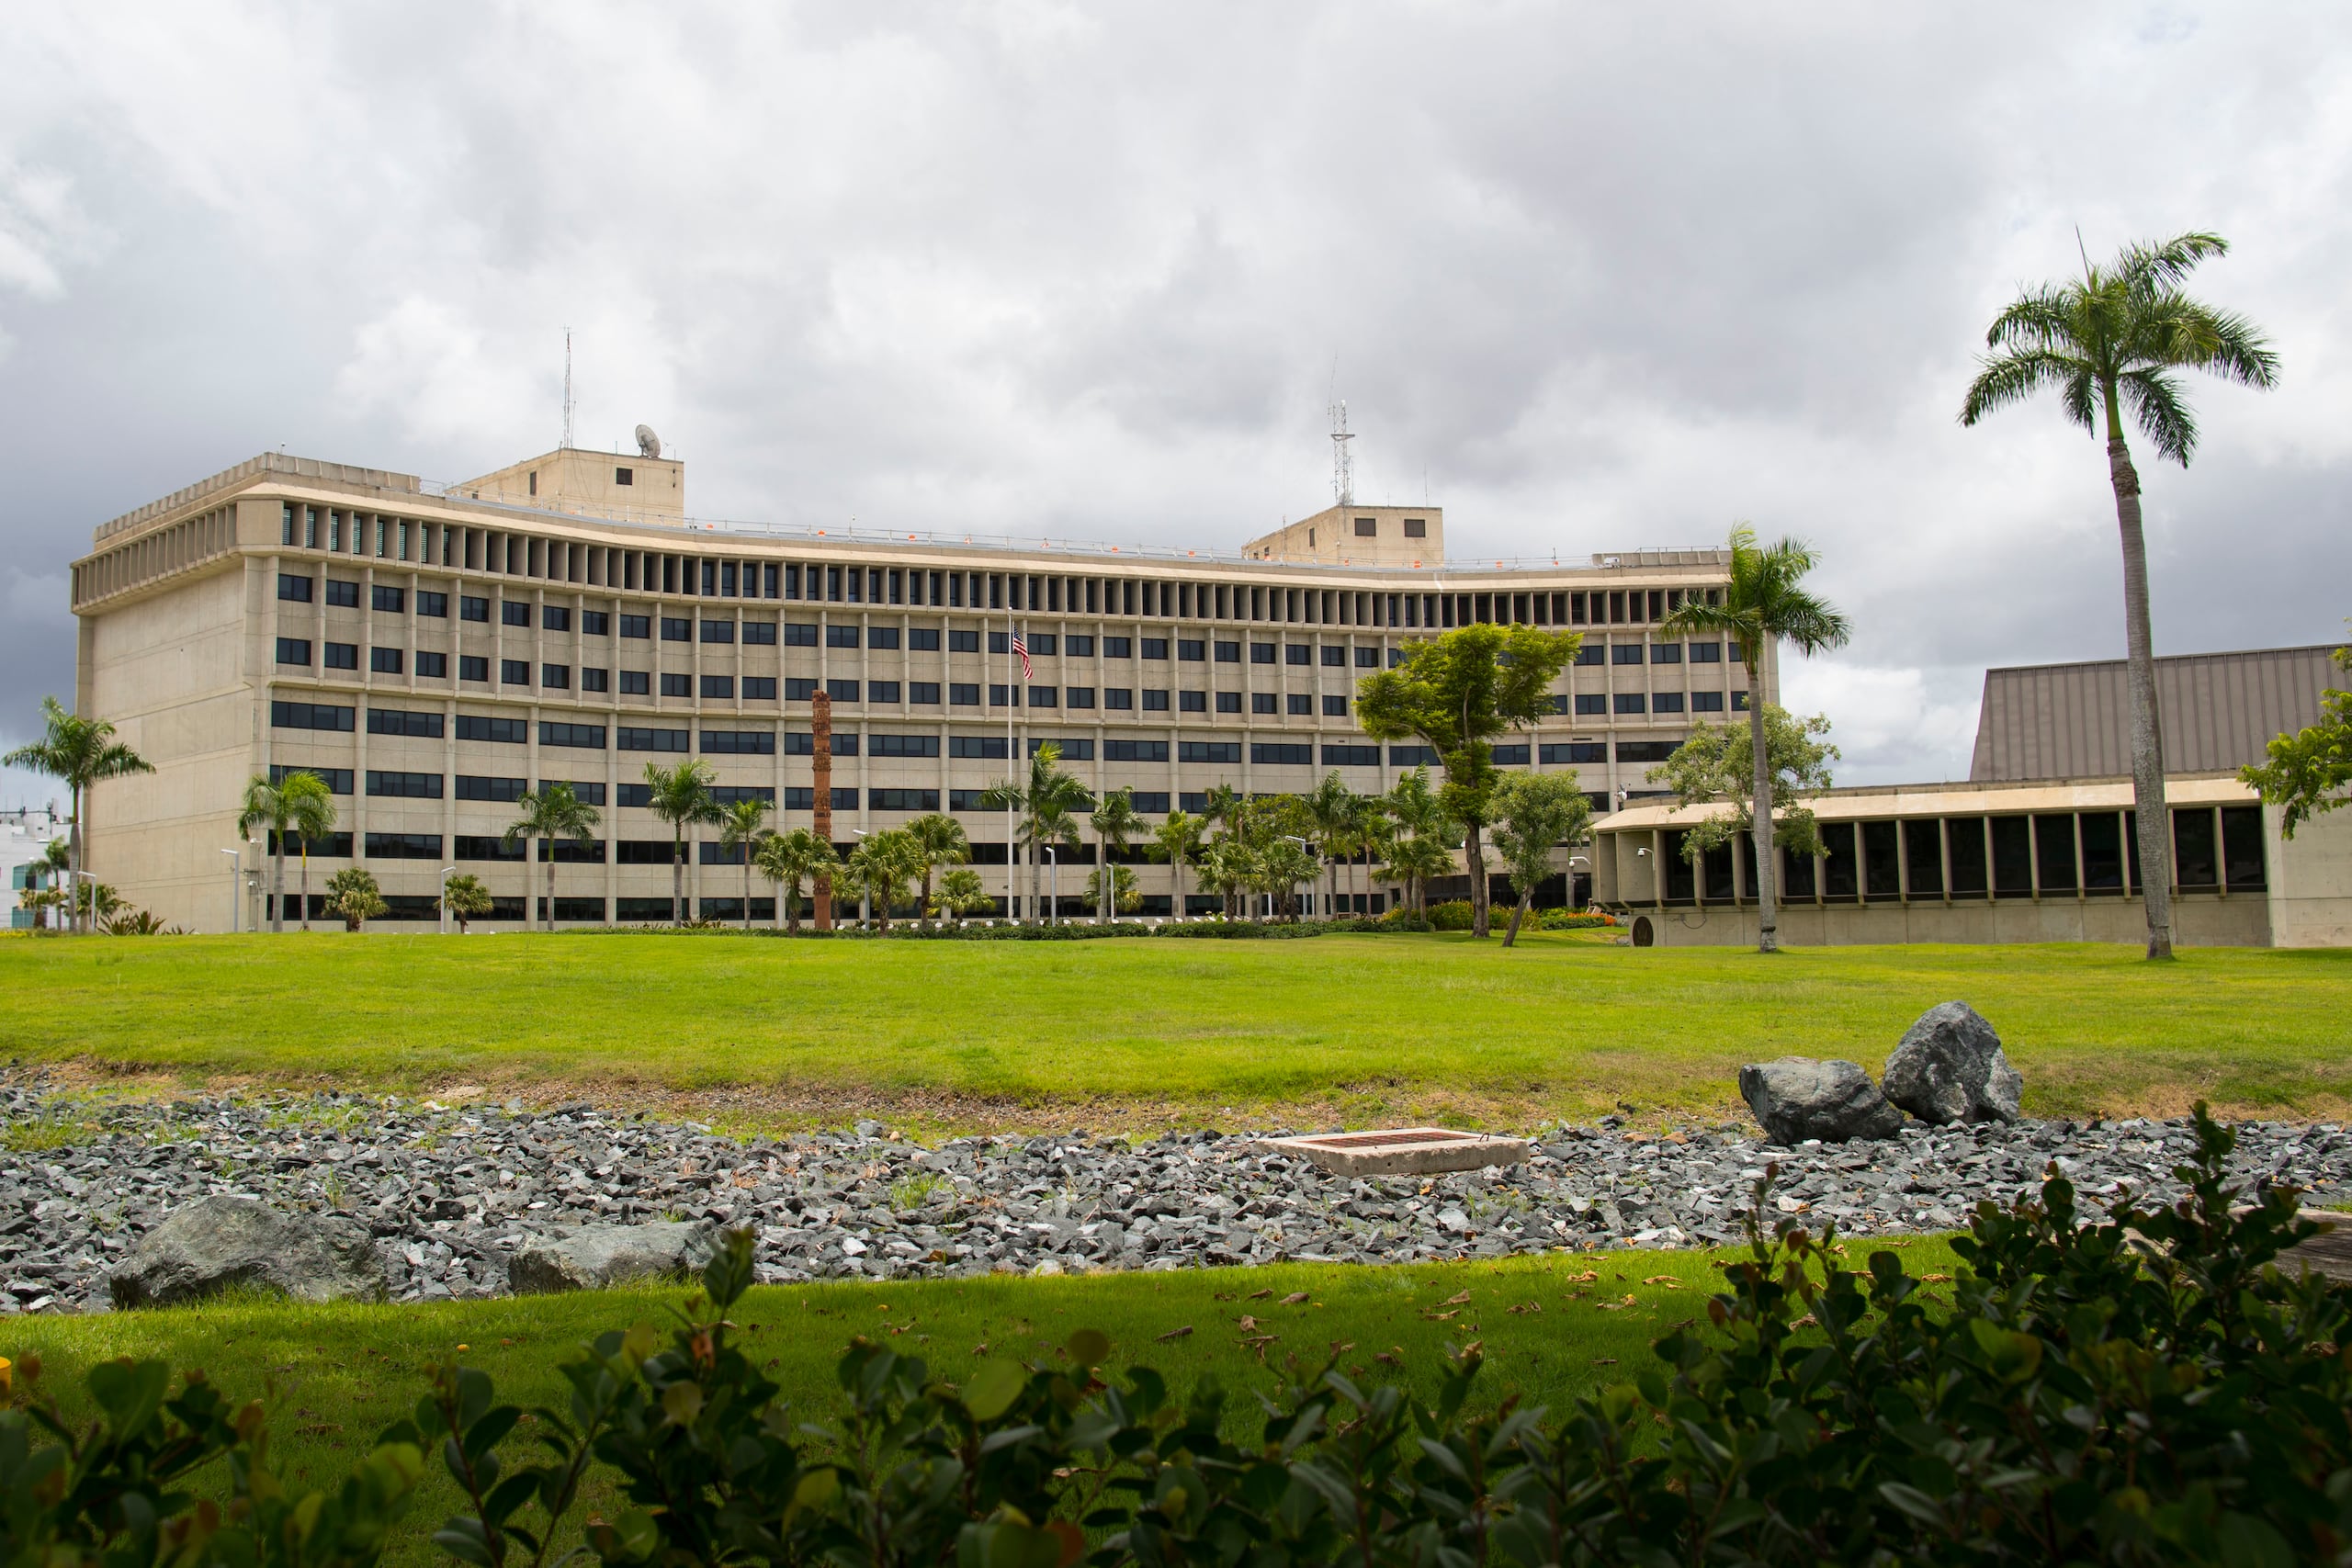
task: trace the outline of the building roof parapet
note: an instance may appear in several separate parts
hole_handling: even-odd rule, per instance
[[[421,493],[424,489],[417,476],[297,457],[282,453],[265,453],[98,525],[93,532],[94,544],[187,506],[209,494],[239,487],[257,478],[273,473],[400,493]]]

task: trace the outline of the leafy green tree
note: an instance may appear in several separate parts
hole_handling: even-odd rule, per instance
[[[909,886],[922,874],[925,864],[922,852],[912,834],[902,829],[876,832],[859,840],[845,863],[846,877],[865,893],[881,932],[888,933],[892,909],[906,897]]]
[[[1549,688],[1581,644],[1580,634],[1546,632],[1526,625],[1507,627],[1485,624],[1464,626],[1408,647],[1403,663],[1361,680],[1356,708],[1361,728],[1374,740],[1419,739],[1437,752],[1447,779],[1441,795],[1449,815],[1464,825],[1475,936],[1489,935],[1489,901],[1482,840],[1498,779],[1492,761],[1492,741],[1511,728],[1532,727],[1551,711]]]
[[[597,841],[594,835],[601,818],[597,809],[580,800],[571,783],[546,783],[538,792],[524,794],[517,801],[519,816],[503,833],[501,842],[509,850],[520,842],[538,841],[547,868],[547,930],[553,931],[556,886],[556,857],[552,847],[558,839],[570,839],[584,849],[594,849]],[[527,898],[528,874],[525,876]]]
[[[1804,579],[1819,563],[1813,548],[1791,537],[1759,547],[1752,529],[1742,524],[1730,533],[1731,566],[1720,603],[1708,603],[1694,592],[1668,615],[1658,629],[1668,636],[1712,632],[1733,638],[1747,672],[1751,750],[1752,791],[1761,818],[1756,829],[1759,952],[1778,952],[1777,881],[1768,827],[1775,809],[1762,696],[1762,672],[1783,639],[1807,656],[1845,645],[1851,634],[1846,616],[1804,587]]]
[[[1578,787],[1574,771],[1566,773],[1517,774],[1505,781],[1497,795],[1496,847],[1505,860],[1517,899],[1501,945],[1511,948],[1538,886],[1552,874],[1551,857],[1555,846],[1577,842],[1589,834],[1592,816],[1590,801]]]
[[[1207,826],[1204,820],[1178,808],[1170,811],[1152,835],[1155,852],[1171,865],[1171,915],[1181,918],[1184,912],[1183,870],[1186,864],[1198,849]]]
[[[2281,834],[2290,840],[2303,822],[2352,803],[2352,691],[2332,689],[2322,694],[2322,720],[2291,735],[2280,735],[2267,743],[2267,762],[2243,768],[2240,778],[2257,791],[2265,803],[2281,808]],[[2352,673],[2352,645],[2335,649],[2332,657],[2339,668]]]
[[[376,879],[364,866],[353,865],[337,872],[327,883],[326,904],[328,910],[342,919],[347,931],[357,932],[365,920],[381,916],[389,911]]]
[[[2168,823],[2140,486],[2126,434],[2127,412],[2161,458],[2187,467],[2198,444],[2198,426],[2175,370],[2199,368],[2238,385],[2267,389],[2276,385],[2279,362],[2251,321],[2189,298],[2182,286],[2200,261],[2227,254],[2226,241],[2211,232],[2189,232],[2160,243],[2129,245],[2105,268],[2085,262],[2082,279],[2029,288],[1999,313],[1986,333],[1987,353],[1965,397],[1960,423],[1970,427],[1996,410],[2054,390],[2066,418],[2096,436],[2103,430],[2122,552],[2135,807],[2140,824]],[[2149,958],[2168,958],[2172,952],[2169,833],[2147,830],[2137,837]]]
[[[773,807],[766,801],[748,795],[721,808],[718,818],[722,847],[730,852],[740,849],[742,852],[744,894],[742,929],[746,935],[750,933],[752,891],[756,849],[770,832],[764,822]]]
[[[1148,824],[1134,808],[1131,790],[1123,788],[1110,792],[1094,809],[1089,820],[1098,840],[1100,864],[1110,865],[1114,852],[1125,851],[1132,840],[1141,835]],[[1114,912],[1113,892],[1117,883],[1107,886],[1098,877],[1089,879],[1089,893],[1100,920],[1107,921]],[[1131,888],[1134,881],[1131,872],[1125,880]],[[1135,895],[1139,908],[1140,892]]]
[[[289,835],[298,839],[300,848],[301,884],[300,925],[309,931],[308,849],[311,840],[333,833],[336,817],[332,793],[324,780],[305,770],[285,773],[275,785],[262,773],[248,780],[236,825],[241,835],[249,837],[257,827],[269,832],[273,859],[273,883],[271,896],[272,931],[281,933],[286,841]]]
[[[658,819],[672,825],[673,830],[673,924],[684,926],[686,908],[684,885],[685,831],[691,827],[714,823],[721,813],[711,793],[715,779],[707,762],[697,757],[668,769],[649,761],[642,775],[649,791],[648,805]]]
[[[787,934],[797,934],[798,929],[802,883],[814,884],[818,878],[831,874],[841,863],[833,846],[808,828],[797,828],[762,839],[752,860],[763,877],[779,886],[779,897]]]
[[[963,916],[992,908],[993,899],[987,892],[980,873],[967,867],[957,867],[947,872],[940,880],[934,902],[928,907],[934,917],[944,914],[956,919],[960,924]]]
[[[443,909],[458,922],[461,935],[466,933],[472,919],[487,917],[494,908],[492,896],[477,875],[467,873],[449,875],[444,886],[441,900]]]
[[[70,792],[68,881],[79,885],[87,861],[87,846],[84,830],[85,797],[96,783],[154,770],[129,746],[114,739],[117,728],[109,722],[78,716],[66,711],[52,695],[43,697],[44,733],[40,739],[14,749],[0,758],[0,764],[24,768],[62,781]],[[72,917],[75,930],[88,929],[81,915]],[[77,897],[71,901],[77,911],[84,901]]]
[[[942,813],[929,813],[915,818],[905,826],[922,852],[923,860],[918,908],[927,911],[932,908],[933,874],[938,867],[967,864],[970,858],[970,844],[965,827],[954,817]]]
[[[1091,797],[1080,779],[1059,769],[1060,748],[1047,740],[1031,756],[1025,776],[1002,781],[982,792],[982,805],[990,809],[1010,809],[1021,814],[1016,840],[1027,847],[1031,874],[1031,893],[1025,924],[1041,923],[1044,850],[1051,844],[1076,846],[1080,842],[1078,814],[1091,807]]]
[[[1755,837],[1754,783],[1749,736],[1729,724],[1714,725],[1701,722],[1665,763],[1647,771],[1649,782],[1667,784],[1685,807],[1730,801],[1733,812],[1703,815],[1686,831],[1682,852],[1695,866],[1711,852],[1743,836]],[[1830,763],[1839,759],[1838,748],[1824,739],[1831,727],[1826,715],[1801,720],[1777,705],[1764,705],[1758,708],[1764,728],[1774,812],[1772,843],[1796,856],[1818,855],[1824,851],[1815,813],[1797,796],[1832,788]]]
[[[1099,864],[1089,874],[1084,894],[1099,911],[1106,911],[1101,918],[1108,920],[1111,913],[1131,914],[1141,908],[1143,897],[1133,870],[1125,865]],[[1105,872],[1110,873],[1110,887],[1105,890]]]

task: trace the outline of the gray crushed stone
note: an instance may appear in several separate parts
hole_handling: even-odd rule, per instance
[[[693,1122],[666,1122],[579,1103],[543,1110],[345,1095],[101,1103],[21,1082],[0,1089],[9,1146],[0,1150],[0,1314],[107,1310],[107,1272],[173,1209],[211,1193],[245,1194],[288,1207],[343,1213],[368,1225],[400,1301],[506,1294],[508,1258],[528,1242],[582,1224],[699,1219],[757,1229],[760,1276],[767,1282],[1214,1267],[1291,1260],[1395,1263],[1604,1247],[1681,1247],[1739,1241],[1755,1181],[1777,1163],[1770,1209],[1860,1235],[1957,1228],[1978,1201],[2033,1190],[2054,1160],[2089,1203],[2132,1192],[2170,1194],[2193,1143],[2188,1122],[2144,1120],[1906,1128],[1884,1142],[1771,1146],[1748,1126],[1691,1128],[1659,1137],[1622,1124],[1544,1126],[1526,1165],[1431,1178],[1343,1179],[1260,1147],[1254,1135],[1198,1132],[1144,1140],[1094,1136],[971,1137],[921,1148],[869,1121],[840,1132],[736,1141]],[[2352,1133],[2335,1123],[2254,1122],[2242,1127],[2233,1174],[2246,1183],[2292,1181],[2321,1205],[2352,1201]],[[68,1125],[73,1141],[45,1149],[28,1130]]]

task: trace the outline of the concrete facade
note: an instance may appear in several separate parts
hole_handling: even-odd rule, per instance
[[[772,797],[779,829],[810,822],[809,694],[834,697],[833,813],[839,841],[938,809],[963,819],[990,891],[1027,893],[1007,861],[1004,818],[971,799],[1047,739],[1097,793],[1126,786],[1147,816],[1186,807],[1221,783],[1248,793],[1304,790],[1334,767],[1359,792],[1381,791],[1421,761],[1415,748],[1373,744],[1354,727],[1354,683],[1423,636],[1470,621],[1522,622],[1586,633],[1587,655],[1555,687],[1556,717],[1512,742],[1504,765],[1568,770],[1602,803],[1645,792],[1644,774],[1701,719],[1738,711],[1746,675],[1719,645],[1657,639],[1650,629],[1683,594],[1720,592],[1726,561],[1717,550],[1631,552],[1569,566],[1464,568],[1284,563],[1203,551],[1064,546],[1013,549],[943,537],[698,522],[647,504],[684,488],[675,459],[558,452],[441,491],[392,472],[266,454],[101,525],[71,580],[80,639],[77,710],[111,719],[157,772],[98,785],[91,804],[91,869],[134,904],[201,931],[226,926],[226,849],[239,850],[247,884],[239,923],[262,922],[263,846],[241,844],[232,822],[246,781],[277,769],[310,768],[331,780],[345,842],[312,847],[312,894],[344,863],[368,863],[402,922],[427,920],[444,866],[475,873],[503,902],[492,924],[518,924],[545,891],[544,869],[492,851],[524,787],[572,780],[605,815],[601,859],[558,865],[559,921],[650,919],[669,893],[668,830],[631,799],[646,763],[707,758],[722,789]],[[732,919],[745,890],[742,868],[694,842],[686,883],[697,911]],[[1016,624],[1033,649],[1034,677],[1019,680],[1001,641]],[[1170,870],[1136,864],[1147,899],[1168,906]],[[1067,908],[1079,904],[1091,847],[1060,882]],[[774,890],[754,880],[753,914]]]

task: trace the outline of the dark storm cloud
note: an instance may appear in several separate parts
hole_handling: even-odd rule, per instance
[[[2120,650],[2112,515],[2096,448],[2041,406],[1962,433],[1952,418],[1985,321],[2018,284],[2065,271],[2079,222],[2096,253],[2132,236],[2212,226],[2238,246],[2198,285],[2274,332],[2288,381],[2267,399],[2199,388],[2208,446],[2194,468],[2148,474],[2159,646],[2175,651],[2332,637],[2346,610],[2347,328],[2337,302],[2352,164],[2351,17],[2328,6],[2098,8],[1327,6],[1127,9],[1031,5],[927,7],[64,9],[26,17],[0,69],[0,417],[11,469],[0,500],[0,735],[24,734],[39,694],[71,682],[63,570],[96,523],[268,446],[457,479],[552,444],[565,329],[575,334],[582,441],[610,444],[645,419],[682,451],[698,514],[1225,547],[1329,498],[1328,398],[1349,400],[1362,494],[1440,502],[1464,558],[1713,542],[1735,518],[1813,538],[1860,633],[1851,650],[1792,673],[1792,702],[1833,714],[1854,780],[1962,773],[1984,666]]]

